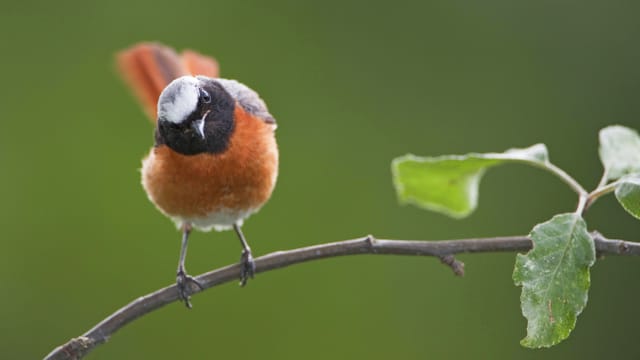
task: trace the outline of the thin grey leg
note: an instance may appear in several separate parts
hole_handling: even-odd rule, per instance
[[[179,261],[176,278],[179,298],[184,302],[186,307],[190,309],[192,306],[190,302],[190,296],[191,290],[188,283],[193,283],[202,290],[203,286],[195,279],[186,273],[185,266],[185,262],[188,244],[188,238],[191,231],[191,224],[185,223],[182,227],[182,240]]]
[[[245,286],[249,277],[252,278],[254,277],[255,269],[255,263],[252,256],[250,248],[241,230],[241,228],[237,223],[232,226],[238,236],[242,246],[242,252],[240,261],[241,265],[240,282],[240,286]]]

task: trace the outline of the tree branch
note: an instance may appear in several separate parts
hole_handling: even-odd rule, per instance
[[[531,240],[526,236],[520,236],[434,241],[417,241],[376,239],[370,235],[362,238],[318,245],[285,251],[274,252],[255,259],[256,274],[303,262],[332,257],[363,254],[430,256],[437,257],[445,264],[451,267],[456,275],[462,275],[464,271],[464,264],[454,258],[453,254],[466,253],[528,251],[531,247]],[[55,349],[45,357],[45,360],[72,360],[80,359],[97,346],[105,342],[119,329],[138,318],[178,299],[176,286],[172,285],[140,297],[118,310],[81,336],[73,339]],[[598,255],[606,254],[640,256],[640,243],[608,239],[597,232],[592,233]],[[240,265],[236,264],[214,270],[195,277],[203,286],[203,290],[237,279],[240,273]],[[192,294],[203,291],[194,286],[191,290]]]

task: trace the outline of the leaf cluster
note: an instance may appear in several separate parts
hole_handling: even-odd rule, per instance
[[[600,197],[613,192],[623,208],[633,216],[640,219],[640,137],[636,131],[622,126],[610,126],[601,130],[599,136],[599,153],[604,169],[600,182],[594,190],[589,192],[567,173],[550,162],[545,144],[537,144],[527,148],[511,149],[501,153],[472,153],[464,155],[447,155],[435,157],[423,157],[410,154],[396,158],[392,163],[393,182],[400,202],[410,204],[457,218],[462,218],[471,214],[477,207],[479,186],[484,173],[495,166],[511,163],[520,163],[543,169],[555,175],[578,194],[578,204],[575,211],[556,215],[546,222],[534,226],[530,234],[534,246],[528,253],[517,255],[513,275],[514,284],[522,287],[521,300],[522,313],[528,319],[527,336],[520,342],[523,346],[535,348],[552,346],[567,338],[575,326],[577,317],[586,306],[590,281],[590,268],[596,259],[594,240],[589,234],[583,214]]]

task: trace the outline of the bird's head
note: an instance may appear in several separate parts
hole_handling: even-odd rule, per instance
[[[216,79],[200,76],[183,76],[172,81],[162,92],[158,101],[158,116],[156,136],[156,145],[166,145],[179,153],[186,155],[193,155],[205,152],[212,153],[217,153],[225,150],[234,127],[234,116],[235,102],[232,97]]]

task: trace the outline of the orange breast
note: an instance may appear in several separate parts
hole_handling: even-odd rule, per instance
[[[258,208],[268,200],[274,187],[278,169],[278,152],[274,134],[274,126],[244,111],[240,106],[236,106],[235,115],[235,130],[231,137],[228,148],[221,154],[201,154],[188,156],[177,153],[165,145],[153,148],[147,158],[143,160],[142,179],[143,185],[153,203],[166,214],[175,217],[204,217],[221,209],[245,211]]]

